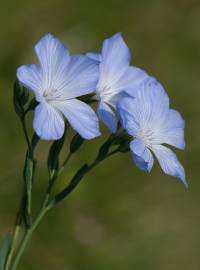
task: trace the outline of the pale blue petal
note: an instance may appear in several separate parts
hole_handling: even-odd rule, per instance
[[[94,52],[90,52],[85,55],[90,58],[99,62],[101,62],[102,58],[101,54]]]
[[[122,75],[124,71],[128,66],[130,62],[130,51],[126,44],[125,43],[120,33],[116,34],[110,38],[105,40],[103,44],[102,53],[102,60],[100,64],[100,80],[99,80],[97,88],[101,88],[101,89],[107,84],[112,84],[112,82],[116,82],[117,79]]]
[[[170,109],[167,117],[165,122],[163,124],[163,128],[161,133],[160,134],[160,135],[162,142],[176,147],[180,149],[184,149],[185,147],[184,131],[185,123],[180,113],[172,109]]]
[[[179,178],[187,188],[188,184],[185,178],[185,172],[183,167],[178,160],[176,154],[168,148],[164,146],[160,145],[154,145],[152,149],[152,150],[157,158],[162,169],[165,173],[171,176],[172,176]]]
[[[123,127],[128,133],[129,135],[136,136],[140,128],[140,124],[137,119],[137,110],[135,110],[135,108],[137,104],[136,100],[132,97],[128,95],[123,95],[119,101],[117,102],[117,106],[116,106],[118,114],[120,118],[120,121]]]
[[[62,136],[64,132],[64,126],[65,126],[63,118],[60,112],[47,103],[46,102],[42,102],[36,107],[35,112],[33,124],[34,129],[39,137],[42,139],[47,140],[56,140],[62,137]]]
[[[129,95],[126,91],[119,91],[121,92],[117,93],[110,98],[109,101],[107,101],[108,104],[116,110],[117,108],[117,103],[118,105],[120,101],[125,97],[129,97],[134,98],[134,97]]]
[[[88,94],[92,92],[96,89],[97,82],[99,77],[99,63],[93,60],[86,56],[80,55],[69,56],[69,53],[62,42],[50,34],[48,34],[43,37],[35,47],[35,50],[38,56],[42,69],[42,88],[46,95],[51,95],[52,99],[63,100],[72,98]]]
[[[135,105],[133,108],[134,113],[133,113],[135,121],[139,122],[142,129],[146,129],[152,130],[156,143],[160,144],[165,143],[169,144],[181,149],[185,148],[184,133],[184,121],[181,116],[178,112],[169,108],[169,98],[161,84],[153,78],[149,78],[138,91],[135,96]]]
[[[68,50],[65,47],[63,43],[52,35],[51,34],[47,34],[36,44],[35,49],[41,65],[43,73],[43,89],[44,87],[47,94],[48,90],[57,89],[58,91],[65,81],[65,79],[68,69],[68,64],[70,59]]]
[[[149,77],[138,90],[135,94],[135,103],[137,104],[133,109],[137,115],[137,119],[142,125],[149,124],[154,126],[155,124],[157,125],[162,122],[165,121],[166,115],[168,113],[169,109],[169,98],[161,84],[155,79],[151,77]]]
[[[134,96],[136,91],[138,91],[139,88],[142,83],[149,77],[147,73],[141,69],[136,67],[131,66],[129,67],[128,67],[113,87],[116,89],[116,92],[123,91],[125,91],[130,95]]]
[[[62,96],[66,97],[67,99],[76,97],[88,94],[94,92],[96,88],[97,83],[99,76],[99,66],[98,62],[91,59],[86,56],[80,55],[75,55],[70,57],[70,61],[68,65],[68,71],[65,77],[65,80],[61,88],[62,88]]]
[[[83,102],[79,100],[75,99],[70,99],[72,100],[60,101],[55,101],[52,103],[58,110],[62,112],[69,122],[73,129],[77,131],[83,138],[87,139],[91,139],[96,137],[100,135],[98,118],[95,113],[90,106]]]
[[[115,133],[117,129],[117,120],[115,115],[111,108],[106,103],[102,102],[100,102],[98,108],[98,114],[100,118],[107,126],[111,131],[113,133]]]
[[[42,95],[42,76],[40,67],[35,65],[23,65],[17,69],[17,77],[20,82],[26,87],[34,91],[37,97],[38,96]]]
[[[135,99],[130,100],[128,96],[123,98],[117,105],[119,114],[121,118],[124,111],[129,115],[132,120],[139,129],[146,130],[154,130],[154,137],[158,139],[160,130],[163,129],[163,124],[166,120],[166,116],[168,115],[169,109],[169,99],[166,93],[161,85],[153,78],[149,77],[138,89],[137,93],[135,93]],[[136,133],[131,135],[138,135]]]
[[[145,171],[150,172],[152,168],[154,160],[153,161],[153,157],[150,151],[143,143],[140,139],[134,139],[130,144],[131,154],[132,152],[132,157],[135,163],[141,170]]]

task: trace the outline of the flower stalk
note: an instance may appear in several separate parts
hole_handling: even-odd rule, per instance
[[[22,65],[17,70],[17,79],[14,85],[14,109],[20,120],[27,146],[23,174],[23,193],[16,220],[16,224],[12,236],[8,234],[5,238],[0,253],[0,270],[17,270],[22,255],[33,233],[47,213],[49,211],[73,192],[85,176],[99,164],[116,153],[122,153],[131,152],[134,163],[143,171],[150,172],[153,166],[155,156],[166,174],[179,178],[187,186],[184,169],[173,151],[164,145],[172,145],[179,149],[184,149],[185,145],[184,136],[184,121],[179,113],[169,107],[169,99],[162,85],[154,78],[141,69],[130,65],[131,59],[130,51],[121,34],[117,33],[103,42],[101,54],[94,53],[71,55],[62,42],[50,34],[45,35],[35,46],[35,51],[39,61],[40,65]],[[87,140],[93,139],[101,135],[99,121],[100,119],[112,133],[98,150],[96,158],[90,164],[86,163],[78,170],[62,191],[52,196],[54,185],[73,155],[79,151],[83,143]],[[48,175],[49,181],[44,196],[44,200],[36,217],[32,216],[32,203],[34,179],[36,164],[34,152],[39,140],[45,140],[52,141],[47,160]],[[64,147],[69,127],[72,127],[75,132],[64,160],[60,166],[60,155]],[[34,110],[33,128],[35,132],[31,140],[26,125],[26,117],[29,112]],[[90,105],[95,102],[99,103],[97,107],[98,115]],[[29,101],[29,88],[36,96]]]
[[[16,237],[14,237],[15,241],[13,241],[10,254],[9,253],[9,258],[5,270],[16,270],[25,249],[28,242],[31,237],[31,236],[42,220],[49,210],[56,206],[57,204],[70,195],[73,191],[78,185],[85,175],[88,173],[104,160],[109,157],[119,152],[119,148],[116,148],[116,149],[109,152],[103,157],[100,160],[98,154],[97,158],[89,165],[85,164],[79,169],[65,189],[64,189],[52,199],[50,201],[50,195],[54,184],[61,172],[60,170],[58,174],[59,175],[54,175],[54,177],[49,181],[49,185],[41,208],[38,214],[35,219],[29,227],[27,227],[22,239],[17,250],[14,258],[12,262],[12,258],[16,247]],[[67,158],[61,168],[62,168],[62,171],[66,165],[66,160],[70,160]],[[18,232],[19,229],[19,225],[16,227]],[[110,138],[106,141],[110,142]],[[71,156],[70,154],[68,157]]]

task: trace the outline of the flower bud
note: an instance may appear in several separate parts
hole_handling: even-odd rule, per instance
[[[18,80],[16,80],[14,86],[14,95],[13,99],[15,111],[21,118],[24,113],[24,107],[27,102],[28,102],[29,96],[29,92],[25,87],[20,84]]]
[[[84,141],[84,139],[77,133],[72,139],[70,146],[70,152],[73,153],[74,153],[79,150],[79,149],[83,143]]]

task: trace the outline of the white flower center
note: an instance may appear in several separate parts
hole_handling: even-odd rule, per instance
[[[99,89],[97,87],[96,93],[97,99],[102,99],[100,100],[108,101],[113,95],[113,90],[111,86],[105,85],[104,87]]]
[[[44,99],[48,102],[50,101],[61,100],[62,95],[61,94],[57,89],[51,89],[53,90],[44,91],[43,96]]]
[[[151,148],[154,143],[155,143],[156,137],[154,131],[150,129],[144,129],[139,132],[139,136],[137,137],[141,137],[140,138],[145,145],[146,147]]]

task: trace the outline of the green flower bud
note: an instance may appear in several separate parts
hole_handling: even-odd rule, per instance
[[[18,80],[16,80],[14,86],[14,95],[13,99],[15,111],[20,117],[24,114],[24,107],[27,102],[28,102],[29,96],[29,92],[25,87],[20,84]]]

